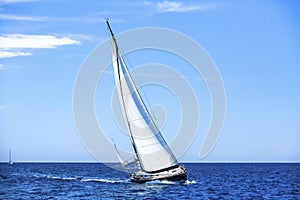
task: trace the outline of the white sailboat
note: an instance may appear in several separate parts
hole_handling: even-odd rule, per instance
[[[169,180],[174,181],[185,180],[187,179],[186,170],[183,166],[178,165],[178,162],[153,120],[139,93],[127,68],[121,53],[119,50],[116,40],[109,23],[108,20],[106,22],[111,35],[112,51],[112,56],[115,80],[122,112],[125,122],[126,122],[135,157],[134,161],[138,162],[140,170],[134,172],[130,174],[131,181],[139,183],[156,180]],[[121,164],[125,166],[126,162]]]
[[[8,164],[11,165],[13,164],[12,159],[11,153],[11,149],[9,149],[9,160]]]

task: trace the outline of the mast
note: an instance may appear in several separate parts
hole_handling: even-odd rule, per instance
[[[106,23],[110,32],[113,37],[114,37],[114,35],[111,28],[109,23],[109,19],[106,19]],[[114,39],[115,41],[115,38]]]
[[[121,76],[120,75],[119,56],[119,49],[115,38],[113,32],[109,23],[109,19],[106,19],[106,23],[110,32],[111,36],[113,40],[116,52],[116,58],[118,74],[119,81],[119,87],[122,92]],[[139,160],[141,160],[137,158],[139,158],[139,154],[138,154],[136,146],[134,142],[133,135],[132,137],[130,125],[128,120],[125,106],[125,101],[121,91],[122,104],[123,108],[123,109],[125,113],[126,120],[128,129],[129,129],[130,134],[130,140],[132,144],[133,149],[134,151],[135,159]]]
[[[119,64],[118,53],[119,55],[118,46],[116,40],[114,36],[114,34],[109,23],[109,19],[106,19],[106,23],[109,30],[115,46],[116,48],[117,62],[119,68]]]

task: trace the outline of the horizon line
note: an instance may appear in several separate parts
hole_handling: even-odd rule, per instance
[[[240,164],[238,163],[244,164],[242,163],[249,164],[270,164],[275,163],[273,164],[288,163],[295,163],[300,164],[300,161],[184,161],[178,163],[189,163],[194,164],[192,163],[199,164]],[[52,164],[59,163],[68,163],[73,164],[77,163],[96,164],[119,164],[119,162],[109,162],[91,161],[16,161],[12,162],[15,164],[22,163],[42,163],[49,164],[54,163]],[[5,161],[0,161],[0,164],[6,164],[9,162]]]

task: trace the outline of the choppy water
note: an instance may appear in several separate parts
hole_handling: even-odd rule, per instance
[[[188,172],[188,180],[184,183],[179,183],[167,181],[157,181],[140,184],[130,182],[127,174],[110,168],[103,164],[87,163],[18,163],[10,165],[4,163],[0,165],[0,199],[109,199],[186,199],[267,199],[271,198],[280,199],[300,199],[300,164],[208,164],[184,164]]]

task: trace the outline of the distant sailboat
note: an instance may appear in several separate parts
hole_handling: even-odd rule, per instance
[[[127,68],[117,44],[116,39],[109,24],[108,19],[106,22],[111,35],[112,49],[112,56],[115,80],[123,116],[130,134],[130,138],[135,156],[134,162],[138,163],[140,169],[130,174],[131,181],[139,183],[156,180],[172,180],[170,181],[186,180],[186,169],[182,166],[178,165],[178,162],[153,120],[139,93]],[[121,158],[121,164],[124,166],[131,163],[125,163]],[[120,157],[118,152],[117,151],[118,157]]]
[[[12,160],[11,149],[9,149],[9,160],[8,164],[11,165],[13,164]]]

